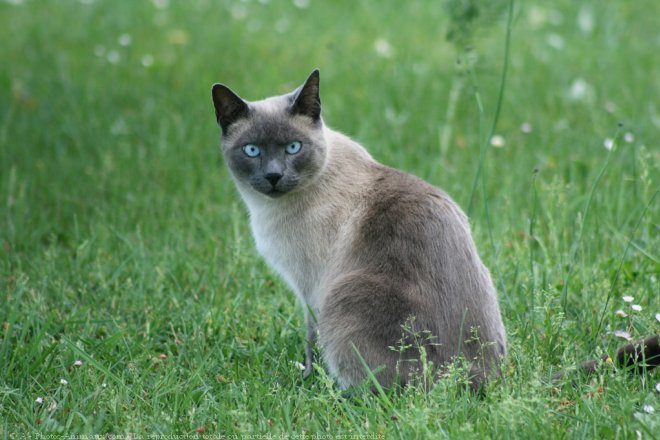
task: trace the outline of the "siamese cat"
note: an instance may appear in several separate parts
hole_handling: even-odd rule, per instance
[[[326,126],[321,116],[318,69],[313,72],[302,86],[290,94],[247,103],[223,84],[214,84],[212,92],[217,120],[222,130],[222,150],[235,184],[249,210],[251,227],[258,251],[292,289],[304,307],[307,329],[305,377],[311,373],[316,335],[326,367],[342,388],[358,385],[369,376],[364,362],[382,385],[405,384],[418,366],[422,347],[435,366],[442,366],[460,355],[469,362],[472,382],[477,385],[490,375],[498,374],[500,361],[506,356],[506,336],[493,283],[475,248],[466,215],[446,193],[413,176],[377,163],[360,144]],[[426,334],[425,341],[412,341],[415,335]]]
[[[343,389],[361,384],[373,373],[381,386],[405,385],[420,367],[423,356],[438,369],[458,358],[466,361],[472,387],[477,387],[490,377],[497,376],[507,353],[505,331],[492,278],[478,255],[465,213],[446,193],[416,177],[378,163],[359,143],[325,125],[321,115],[318,69],[313,71],[303,85],[291,93],[252,102],[245,101],[225,85],[215,84],[211,90],[217,121],[222,130],[222,152],[237,188],[249,211],[251,228],[258,251],[293,290],[305,310],[307,338],[304,378],[311,374],[315,347],[318,342],[326,368]]]

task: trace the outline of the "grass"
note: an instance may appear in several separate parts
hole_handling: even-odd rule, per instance
[[[615,348],[624,341],[612,332],[626,329],[634,338],[660,331],[660,209],[660,108],[659,7],[656,1],[517,2],[513,16],[507,80],[495,133],[504,138],[503,148],[490,147],[488,135],[496,110],[504,57],[506,4],[477,23],[471,52],[459,50],[444,38],[452,24],[437,2],[315,1],[134,1],[0,1],[0,286],[0,432],[5,439],[13,434],[215,435],[221,437],[318,435],[345,438],[627,438],[659,438],[660,393],[653,391],[660,375],[603,374],[551,386],[545,381],[553,372]],[[254,249],[245,213],[218,151],[219,136],[210,99],[210,84],[221,80],[249,100],[288,91],[301,83],[315,66],[321,69],[325,122],[362,141],[379,161],[413,173],[447,190],[470,213],[477,245],[497,284],[511,349],[502,380],[491,384],[483,398],[462,391],[455,368],[434,386],[409,387],[397,395],[361,393],[345,400],[321,368],[305,383],[295,363],[304,359],[303,314],[285,285],[267,268]],[[451,118],[450,148],[440,148],[447,115]],[[457,77],[462,83],[448,112],[448,99]],[[621,299],[630,294],[641,311]],[[614,139],[614,149],[603,148],[606,138]]]

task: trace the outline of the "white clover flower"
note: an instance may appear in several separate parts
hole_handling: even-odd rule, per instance
[[[591,99],[593,96],[593,88],[587,81],[582,78],[576,78],[571,85],[568,94],[569,99],[573,101],[585,101]]]
[[[628,143],[630,143],[634,142],[634,138],[635,140],[633,133],[629,132],[626,132],[624,135],[624,141]]]
[[[294,362],[295,367],[296,367],[301,370],[305,370],[306,367],[300,362]]]
[[[660,313],[656,313],[655,315],[655,319],[660,322]]]
[[[152,66],[154,62],[154,58],[153,56],[149,54],[145,54],[141,59],[141,63],[143,67],[148,67]]]
[[[634,304],[630,307],[635,311],[642,311],[642,309],[641,305],[635,304]]]
[[[579,28],[584,34],[589,34],[593,31],[594,27],[594,20],[593,15],[591,10],[586,8],[587,7],[582,7],[578,13],[577,22]]]
[[[630,303],[631,302],[634,300],[634,297],[630,296],[623,296],[622,298],[624,302]]]
[[[83,365],[83,364],[82,360],[79,360],[79,359],[75,361],[73,365],[76,367],[79,367]]]
[[[390,43],[384,38],[378,38],[374,43],[374,49],[378,55],[384,58],[391,58],[393,55],[393,49]]]
[[[498,148],[502,148],[505,144],[505,140],[503,136],[496,134],[491,137],[490,142],[491,146]]]
[[[60,384],[64,385],[68,385],[68,381],[65,379],[63,378],[60,380]]]
[[[657,383],[655,386],[655,388],[656,392],[660,393],[660,383]]]
[[[41,404],[43,403],[43,399],[42,397],[38,397],[35,399],[35,403],[40,405]],[[659,383],[658,385],[660,385]]]
[[[615,336],[629,341],[632,339],[630,333],[624,330],[615,330],[614,333]]]
[[[565,47],[565,43],[563,38],[558,34],[553,34],[555,33],[548,35],[546,38],[546,43],[553,48],[557,50],[561,50]]]
[[[614,140],[610,138],[606,138],[603,143],[604,147],[608,150],[612,150],[614,146]]]
[[[655,410],[653,406],[651,405],[644,405],[643,408],[644,412],[651,414],[655,412]]]
[[[120,60],[120,56],[119,52],[115,50],[112,50],[108,52],[106,57],[108,62],[112,64],[117,64]]]
[[[132,39],[131,35],[127,33],[122,33],[118,38],[118,44],[121,46],[126,47],[130,45],[132,43]]]
[[[615,314],[616,316],[621,317],[626,317],[628,316],[626,312],[621,309],[620,309],[615,312]]]
[[[294,6],[300,9],[305,9],[309,7],[311,2],[310,0],[293,0],[293,2]]]

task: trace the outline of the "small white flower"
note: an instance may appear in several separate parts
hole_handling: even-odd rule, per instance
[[[105,383],[102,383],[102,388],[107,388],[107,383],[103,382]]]
[[[145,54],[141,59],[141,63],[143,67],[148,67],[152,66],[154,62],[154,58],[153,56],[149,54]]]
[[[660,393],[660,383],[657,383],[655,386],[655,388],[656,392]]]
[[[571,85],[570,89],[568,94],[570,99],[574,101],[583,101],[591,98],[593,94],[593,89],[591,85],[587,81],[582,78],[576,78]]]
[[[60,380],[60,384],[64,385],[68,385],[68,381],[65,379],[63,378]]]
[[[655,319],[660,322],[660,313],[656,313],[655,315]]]
[[[390,43],[384,38],[378,38],[374,44],[374,49],[378,55],[384,58],[391,58],[393,55],[393,49]]]
[[[80,360],[76,360],[73,365],[76,367],[79,367],[83,365],[83,362]]]
[[[626,317],[628,316],[626,312],[621,309],[620,309],[615,312],[615,314],[616,316],[621,317]]]
[[[294,6],[300,9],[305,9],[309,7],[311,2],[310,0],[293,0],[293,2]]]
[[[35,401],[36,404],[42,404],[43,402],[43,398],[41,397],[37,397]]]
[[[604,147],[608,150],[612,150],[614,146],[614,140],[610,138],[606,138],[603,143]]]
[[[503,136],[496,134],[491,137],[490,142],[491,146],[498,148],[502,148],[505,144],[505,140]]]
[[[578,13],[577,22],[579,28],[584,34],[589,34],[593,31],[594,27],[594,20],[593,15],[591,10],[586,8],[587,7],[582,7]]]
[[[635,311],[642,311],[642,309],[641,305],[635,304],[634,304],[630,307]]]
[[[631,132],[627,132],[624,134],[624,138],[625,142],[630,143],[634,142],[634,136]]]
[[[543,7],[543,9],[535,6],[531,6],[529,10],[528,18],[530,23],[533,27],[537,29],[543,26],[547,20],[547,12]]]
[[[651,405],[644,405],[643,408],[644,412],[651,414],[655,412],[655,410],[653,406]]]
[[[297,368],[301,370],[305,370],[306,367],[300,362],[294,362],[294,364]]]
[[[120,56],[119,52],[115,50],[112,50],[108,52],[106,57],[108,61],[112,64],[117,64],[120,60]]]
[[[630,296],[623,296],[622,298],[624,302],[630,303],[631,302],[634,300],[634,297]]]
[[[128,46],[132,43],[132,39],[131,35],[127,33],[122,33],[118,38],[118,43],[119,45],[124,47]]]
[[[528,134],[532,132],[532,126],[529,122],[525,122],[521,125],[520,130],[521,132],[525,134]]]
[[[615,336],[621,338],[628,340],[628,341],[632,339],[630,333],[624,330],[615,330],[614,333]]]
[[[551,34],[547,36],[546,41],[548,45],[557,50],[561,50],[563,49],[565,45],[563,37],[557,34]]]

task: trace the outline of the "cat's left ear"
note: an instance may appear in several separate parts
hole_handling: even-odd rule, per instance
[[[298,114],[310,117],[315,122],[319,120],[321,112],[320,89],[320,79],[319,70],[315,69],[304,83],[295,93],[294,101],[291,108],[291,112],[294,114]]]

